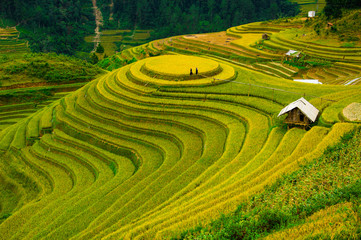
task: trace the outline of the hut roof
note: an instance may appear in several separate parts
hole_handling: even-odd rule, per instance
[[[323,83],[316,79],[294,79],[295,82],[312,83],[310,84],[321,84]]]
[[[308,17],[315,17],[315,11],[308,11]]]
[[[302,52],[294,50],[290,50],[284,55],[295,57],[299,57],[301,53]]]
[[[315,121],[318,115],[319,111],[317,108],[316,108],[310,103],[305,99],[303,97],[291,103],[280,111],[278,117],[296,108],[297,108],[308,118],[313,122]]]

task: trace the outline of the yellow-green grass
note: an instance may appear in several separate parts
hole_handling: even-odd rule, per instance
[[[239,32],[241,33],[246,32],[244,33],[250,32],[257,33],[263,33],[268,32],[266,33],[279,32],[283,30],[284,30],[285,26],[281,26],[274,24],[267,24],[259,22],[254,22],[256,23],[250,23],[239,26],[238,26],[231,28],[234,34],[235,33]]]
[[[178,37],[176,38],[172,38],[172,41],[168,41],[165,45],[167,52],[173,54],[174,51],[187,54],[197,54],[213,56],[220,58],[233,59],[243,63],[239,63],[251,67],[248,62],[253,62],[257,60],[265,60],[264,56],[257,56],[257,53],[240,48],[239,49],[226,47],[218,45],[210,44],[195,40],[191,39],[187,39],[183,37]]]
[[[288,229],[271,234],[263,239],[299,239],[328,237],[333,238],[337,236],[345,236],[346,231],[356,231],[355,228],[357,225],[357,213],[351,203],[347,201],[347,203],[338,204],[319,211],[307,218],[303,224],[292,227]],[[354,238],[358,238],[355,234]],[[349,238],[353,236],[348,235]]]
[[[336,141],[346,132],[353,128],[353,126],[348,125],[346,126],[341,126],[336,129],[335,127],[332,132],[323,139],[322,141],[313,152],[307,154],[305,158],[309,160],[316,156],[319,156],[323,151],[330,140],[334,143]],[[180,222],[179,220],[179,224],[173,223],[171,219],[168,224],[163,225],[162,227],[167,226],[170,228],[168,229],[164,229],[163,232],[158,232],[157,238],[160,238],[165,235],[166,236],[169,234],[176,233],[181,229],[185,227],[190,227],[196,225],[199,220],[207,221],[206,219],[212,218],[212,216],[209,212],[205,211],[204,216],[200,217],[194,217],[193,222],[191,218],[188,223],[184,221]],[[284,166],[279,166],[283,171],[274,174],[271,178],[271,183],[276,178],[278,174],[282,174],[282,172],[293,171],[295,167],[297,168],[299,163],[296,161],[291,164],[283,169]],[[240,195],[236,201],[237,202],[244,200],[248,196]],[[221,210],[227,209],[227,205],[225,205],[220,207]],[[193,212],[199,213],[196,208]],[[259,191],[263,188],[261,187],[257,189]],[[218,211],[212,214],[217,215]],[[141,237],[147,236],[147,235],[141,235]],[[305,153],[304,149],[301,150]],[[150,235],[151,237],[154,233]],[[196,214],[191,215],[195,216]],[[128,235],[128,237],[130,236],[132,235]],[[231,200],[228,201],[231,202]]]
[[[259,49],[250,46],[254,44],[258,41],[262,39],[262,34],[247,34],[240,39],[232,41],[231,44],[238,47],[242,48],[248,51],[253,52],[261,56],[262,57],[268,58],[272,58],[273,60],[277,60],[281,59],[281,56],[277,54],[274,54],[259,50]]]
[[[25,153],[27,157],[26,159],[39,168],[43,171],[47,173],[52,182],[53,187],[52,192],[48,195],[44,197],[39,201],[35,203],[24,206],[21,210],[16,212],[9,218],[5,222],[0,225],[0,230],[3,234],[2,233],[2,238],[9,239],[15,235],[18,231],[20,227],[24,225],[26,221],[36,214],[36,212],[42,209],[47,205],[53,201],[63,197],[73,188],[74,180],[74,175],[65,167],[53,161],[49,156],[48,152],[44,150],[36,143],[29,152],[29,149],[24,149]]]
[[[307,48],[307,51],[311,49],[316,52],[316,51],[321,52],[328,52],[337,55],[353,56],[354,54],[355,56],[359,55],[361,48],[356,47],[350,48],[334,47],[326,45],[315,44],[311,42],[301,41],[303,40],[296,39],[296,35],[304,33],[294,29],[290,29],[283,32],[282,32],[273,36],[271,36],[280,42],[284,44],[288,44],[304,48]],[[272,37],[271,40],[273,40]]]
[[[20,191],[17,185],[3,173],[0,172],[0,191],[1,193],[0,198],[1,206],[0,215],[2,218],[15,210],[20,200],[20,196],[21,196],[19,193]],[[0,220],[0,224],[4,221],[2,220],[4,219]]]
[[[31,102],[5,105],[0,107],[0,131],[5,129],[10,126],[28,117],[33,114],[38,110],[49,105],[60,98],[66,96],[70,92],[57,92],[47,101],[42,101],[40,105],[38,102]],[[79,86],[84,86],[84,82],[80,84],[72,84],[60,86],[41,87],[27,88],[7,90],[1,91],[1,95],[12,94],[16,94],[17,92],[36,91],[36,90],[41,91],[42,89],[46,89],[54,91],[71,91],[75,88],[79,88]],[[45,119],[45,118],[50,117],[51,111],[49,113],[47,110],[47,116],[38,116],[44,119],[41,122],[40,128],[49,129],[51,125],[51,119],[48,119],[47,125]],[[29,131],[35,131],[33,134],[35,138],[38,133],[36,131],[34,127],[30,127]]]
[[[190,74],[190,69],[194,70],[194,76],[196,73],[196,67],[198,70],[198,75],[213,75],[213,73],[219,71],[220,66],[218,62],[211,60],[197,57],[193,56],[179,55],[170,55],[168,56],[163,56],[152,58],[152,60],[147,62],[143,65],[143,69],[149,72],[150,74],[154,74],[162,76],[166,76],[183,78],[187,78]]]
[[[231,68],[234,76],[231,82],[223,81],[218,84],[192,84],[180,87],[179,81],[169,80],[166,88],[158,83],[175,71],[177,76],[183,73],[176,64],[176,60],[190,58],[173,54],[159,61],[160,57],[146,59],[107,74],[10,128],[8,132],[0,132],[0,143],[11,156],[18,157],[17,152],[19,148],[23,158],[46,175],[51,187],[35,202],[25,205],[0,225],[0,232],[5,238],[24,239],[81,239],[102,238],[161,239],[188,227],[195,227],[199,221],[208,222],[223,212],[230,212],[243,200],[262,190],[264,186],[272,183],[284,173],[292,172],[302,163],[309,161],[318,156],[331,144],[335,143],[346,132],[352,128],[353,124],[335,124],[332,129],[316,126],[309,131],[298,129],[286,130],[276,116],[283,106],[303,95],[325,111],[333,106],[317,97],[334,97],[335,102],[361,89],[356,86],[315,86],[311,88],[307,85],[269,76],[209,57],[203,60],[199,57],[191,57],[190,64],[206,62],[205,71],[216,76],[224,73]],[[24,147],[25,129],[40,137],[41,129],[48,129],[52,134],[45,134],[31,146]],[[181,82],[197,82],[203,79],[189,79]],[[141,49],[133,49],[132,54],[140,53]],[[174,62],[169,63],[163,61],[171,58]],[[219,66],[222,72],[215,71]],[[162,64],[171,65],[162,68]],[[147,65],[147,70],[140,70]]]
[[[49,218],[54,224],[62,220],[55,220],[55,217],[62,215],[60,214],[66,215],[66,206],[73,208],[73,212],[89,207],[104,196],[108,192],[116,186],[131,176],[134,171],[134,167],[132,166],[131,162],[119,156],[109,153],[84,142],[72,138],[61,132],[55,131],[56,139],[59,145],[59,141],[68,146],[64,149],[72,151],[74,155],[79,155],[91,162],[96,166],[99,174],[96,183],[91,186],[87,191],[88,194],[83,196],[78,195],[71,198],[66,199],[66,202],[62,204],[62,208],[61,208],[55,212],[54,211],[42,217],[43,218]],[[40,224],[46,225],[42,227],[37,225],[23,229],[26,231],[34,231],[36,227],[42,228],[49,227],[45,220]],[[114,163],[117,169],[115,174],[113,169],[111,168],[109,163]],[[62,221],[67,220],[63,218]],[[80,149],[81,153],[78,153]]]
[[[286,51],[290,49],[297,50],[301,51],[312,56],[318,57],[329,60],[347,62],[355,62],[355,63],[360,61],[360,55],[361,49],[357,48],[353,48],[349,49],[345,48],[338,48],[318,45],[307,42],[302,42],[297,40],[293,40],[294,35],[299,34],[296,30],[293,29],[278,33],[272,36],[270,40],[264,41],[264,45],[274,49],[280,49]]]
[[[68,149],[60,150],[57,148],[56,143],[52,142],[51,135],[44,135],[42,139],[39,144],[35,144],[33,148],[36,155],[40,157],[45,159],[53,164],[63,168],[66,173],[70,176],[72,184],[71,192],[75,195],[87,189],[95,180],[96,175],[92,166],[88,165],[86,160],[79,158],[79,156],[73,153],[72,155],[67,154]],[[42,212],[44,212],[47,208],[49,212],[56,210],[56,206],[54,202],[52,202],[53,206],[49,210],[49,206],[42,209]],[[22,233],[18,231],[15,237],[22,238]],[[62,186],[55,185],[55,189]],[[36,216],[32,216],[33,219]]]
[[[252,191],[250,187],[248,186],[253,184],[249,184],[250,180],[246,178],[244,181],[246,186],[243,187],[241,183],[234,183],[234,193],[232,194],[231,193],[230,189],[224,189],[220,192],[215,193],[216,197],[217,198],[215,199],[224,197],[227,201],[228,203],[221,202],[221,206],[216,207],[216,206],[219,201],[212,198],[212,194],[208,192],[204,191],[200,191],[204,194],[205,198],[204,200],[199,200],[199,202],[198,203],[194,203],[195,199],[196,199],[200,196],[195,196],[191,198],[187,201],[192,203],[191,206],[184,208],[177,213],[178,212],[176,208],[171,206],[167,209],[164,210],[166,216],[168,217],[164,217],[163,222],[165,219],[165,223],[158,222],[159,226],[158,227],[150,228],[150,226],[146,226],[146,229],[151,229],[155,231],[160,231],[166,227],[167,226],[175,231],[177,228],[172,226],[172,221],[173,221],[178,218],[182,218],[183,217],[178,214],[186,215],[190,216],[186,218],[194,218],[198,220],[192,220],[195,222],[200,219],[202,218],[200,212],[204,211],[206,216],[202,216],[205,217],[203,220],[209,218],[216,217],[220,208],[224,212],[227,207],[231,207],[229,199],[232,199],[232,195],[233,195],[234,199],[236,194],[236,196],[241,194],[242,189],[247,192],[248,191]],[[309,141],[309,139],[305,139],[303,143],[307,143],[309,147],[310,146],[315,143],[315,139],[311,144]],[[291,144],[287,144],[288,141],[285,140],[285,143],[284,147],[288,148],[293,145]],[[303,150],[305,146],[301,146],[298,148]],[[293,141],[298,141],[297,138],[293,138]],[[316,133],[312,136],[319,135],[319,132]],[[141,235],[141,237],[147,237],[147,235],[143,234],[145,235]],[[270,166],[274,166],[274,162],[273,164],[271,161]],[[254,175],[257,176],[260,174],[256,172]],[[302,150],[302,154],[306,153],[306,151]],[[275,160],[280,158],[275,156],[274,158]],[[210,215],[213,209],[213,216],[209,215],[209,213]],[[294,159],[298,157],[299,155],[295,155]],[[287,156],[287,153],[284,153],[284,156]],[[250,176],[248,177],[251,179],[254,177]],[[186,204],[182,204],[181,206],[188,205]],[[269,171],[272,173],[273,175],[273,171]],[[191,211],[188,214],[187,211]],[[183,220],[181,224],[184,224]],[[321,135],[321,140],[323,136]],[[195,217],[190,217],[192,216],[197,216]],[[155,234],[153,232],[151,235]],[[157,219],[157,221],[161,220]],[[130,234],[127,236],[131,236]],[[154,217],[153,215],[152,220]],[[255,180],[252,181],[255,182]],[[316,142],[317,144],[317,139]],[[221,192],[224,191],[223,193]]]
[[[231,80],[235,77],[235,72],[233,68],[224,64],[219,64],[215,61],[207,60],[195,57],[187,57],[179,55],[166,55],[147,59],[143,62],[138,62],[131,66],[129,70],[129,75],[131,79],[139,84],[159,87],[157,86],[191,86],[215,84]],[[171,76],[173,80],[161,79],[157,78],[160,76]],[[195,69],[198,65],[201,67],[197,76],[195,72]],[[162,69],[161,64],[165,63],[168,62],[166,67]],[[193,75],[190,75],[190,70],[193,66],[194,71]],[[149,69],[149,71],[142,72],[142,68]],[[152,73],[156,75],[152,77]]]
[[[275,129],[270,135],[270,137],[262,150],[255,158],[259,160],[258,161],[262,162],[261,158],[266,159],[270,156],[277,146],[282,137],[284,133],[284,131],[280,129]],[[153,214],[147,217],[147,219],[142,219],[136,224],[140,226],[136,228],[128,226],[127,227],[122,229],[122,231],[140,231],[141,228],[144,232],[144,228],[148,228],[152,226],[155,222],[159,223],[165,220],[154,219],[153,215],[156,211],[153,211]],[[202,194],[204,197],[208,194],[210,194],[208,199],[206,202],[213,198],[211,196],[212,191],[204,191],[201,189],[196,189],[196,191],[193,191],[193,196],[187,196],[186,200],[189,200],[198,195],[198,194]],[[173,215],[172,205],[174,201],[175,200],[180,197],[175,197],[174,200],[170,199],[171,200],[167,202],[168,207],[167,205],[165,209],[162,209],[164,206],[158,208],[160,209],[164,212],[169,211],[169,215]],[[178,195],[183,197],[181,194]]]
[[[351,95],[346,96],[341,100],[337,102],[332,104],[324,110],[323,114],[322,115],[322,121],[326,123],[330,124],[346,120],[347,119],[343,116],[342,111],[345,107],[354,102],[360,101],[361,94],[359,92]]]
[[[0,151],[6,151],[9,147],[17,130],[17,126],[12,125],[5,130],[7,131],[1,131],[0,134]]]
[[[84,143],[81,143],[62,133],[57,131],[56,141],[49,138],[45,140],[52,151],[58,151],[65,155],[67,155],[76,160],[88,170],[82,171],[83,176],[82,179],[89,182],[94,176],[96,181],[87,188],[83,188],[84,191],[93,197],[93,201],[96,199],[94,193],[96,190],[100,197],[104,194],[102,188],[104,189],[112,180],[119,183],[123,181],[133,173],[132,166],[126,166],[129,165],[129,161],[124,161],[121,157],[113,155],[112,156],[105,152],[104,156],[102,151],[93,147],[90,153],[87,151]],[[89,202],[90,196],[84,200],[82,195],[74,194],[62,200],[62,204],[58,206],[54,205],[48,207],[27,223],[27,227],[24,227],[21,234],[27,233],[31,235],[30,231],[33,231],[37,228],[41,230],[46,227],[50,228],[49,223],[39,219],[51,219],[52,223],[51,225],[55,225],[57,222],[67,220],[65,219],[56,219],[58,216],[67,214],[66,208],[73,208],[72,213],[90,205],[91,201]],[[109,166],[109,161],[113,162],[119,171],[115,177],[114,172]],[[57,148],[60,139],[66,140],[65,147],[63,144],[61,148]],[[75,146],[70,145],[75,142],[80,143],[80,148]],[[131,172],[124,171],[130,168]],[[90,174],[87,178],[84,174]],[[69,145],[69,140],[71,141]]]
[[[248,52],[242,49],[236,49],[224,46],[212,44],[193,39],[188,39],[184,37],[180,37],[172,40],[172,42],[176,41],[177,42],[184,43],[188,45],[193,46],[200,47],[201,50],[210,52],[210,53],[214,52],[227,55],[234,54],[249,57],[253,57],[257,54],[250,52]]]
[[[288,74],[284,72],[278,68],[275,68],[274,66],[266,64],[256,63],[252,65],[257,69],[261,69],[267,72],[269,72],[269,74],[273,74],[272,75],[287,79],[293,79],[290,74]]]

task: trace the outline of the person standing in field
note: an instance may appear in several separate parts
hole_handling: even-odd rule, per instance
[[[196,68],[196,74],[198,74],[198,68]]]
[[[193,75],[192,68],[190,68],[190,75]]]

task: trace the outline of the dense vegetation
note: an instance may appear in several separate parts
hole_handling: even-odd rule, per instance
[[[219,1],[211,0],[195,1],[176,1],[160,0],[146,1],[114,0],[114,7],[109,7],[111,1],[107,0],[98,1],[104,16],[104,28],[131,29],[137,28],[150,29],[156,29],[154,37],[163,37],[181,34],[217,31],[223,30],[231,26],[238,25],[249,22],[296,15],[298,11],[297,4],[284,0],[271,1],[259,0],[239,0],[235,1],[225,0]],[[91,1],[83,0],[49,1],[36,0],[19,2],[14,0],[0,2],[0,12],[7,18],[13,19],[23,27],[22,36],[29,40],[32,50],[36,52],[50,52],[63,53],[72,55],[77,51],[91,51],[91,45],[84,44],[84,37],[94,31],[95,25]]]
[[[51,82],[60,84],[93,80],[98,75],[104,71],[84,61],[76,58],[63,55],[57,55],[53,53],[30,53],[32,54],[18,55],[0,55],[0,86],[10,86],[16,84],[46,82],[50,83]]]
[[[342,14],[342,9],[351,9],[360,8],[361,6],[361,1],[357,0],[326,0],[326,5],[324,9],[326,16],[331,17],[340,17]]]
[[[180,0],[176,1],[160,0],[142,1],[114,0],[114,22],[120,22],[123,28],[133,28],[134,26],[147,29],[148,28],[155,29],[155,37],[163,37],[190,33],[211,32],[224,30],[229,27],[255,21],[258,21],[296,15],[298,12],[297,4],[284,0],[271,1],[257,0],[235,0],[237,1],[225,0],[220,1],[212,0],[196,0],[188,1]]]
[[[95,25],[91,1],[85,0],[44,1],[40,0],[24,1],[9,0],[5,1],[0,1],[0,11],[3,17],[12,19],[21,26],[22,37],[29,40],[32,51],[39,52],[51,52],[62,53],[70,55],[74,54],[76,50],[81,50],[84,36],[94,31]]]

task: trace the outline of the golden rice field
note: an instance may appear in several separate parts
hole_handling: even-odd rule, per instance
[[[171,53],[144,59],[115,70],[89,83],[83,87],[0,132],[0,192],[0,239],[166,239],[177,235],[185,229],[197,226],[199,222],[206,223],[224,213],[232,211],[242,202],[284,174],[289,173],[318,156],[329,146],[337,143],[343,134],[354,128],[355,124],[344,119],[341,113],[346,106],[361,99],[359,86],[312,85],[295,82],[256,71],[211,55],[195,56]],[[319,122],[308,131],[296,128],[288,129],[277,116],[282,107],[303,96],[322,111]],[[305,224],[321,225],[343,217],[332,209],[326,209],[328,218],[310,217]],[[284,236],[294,234],[291,229],[278,234]]]

